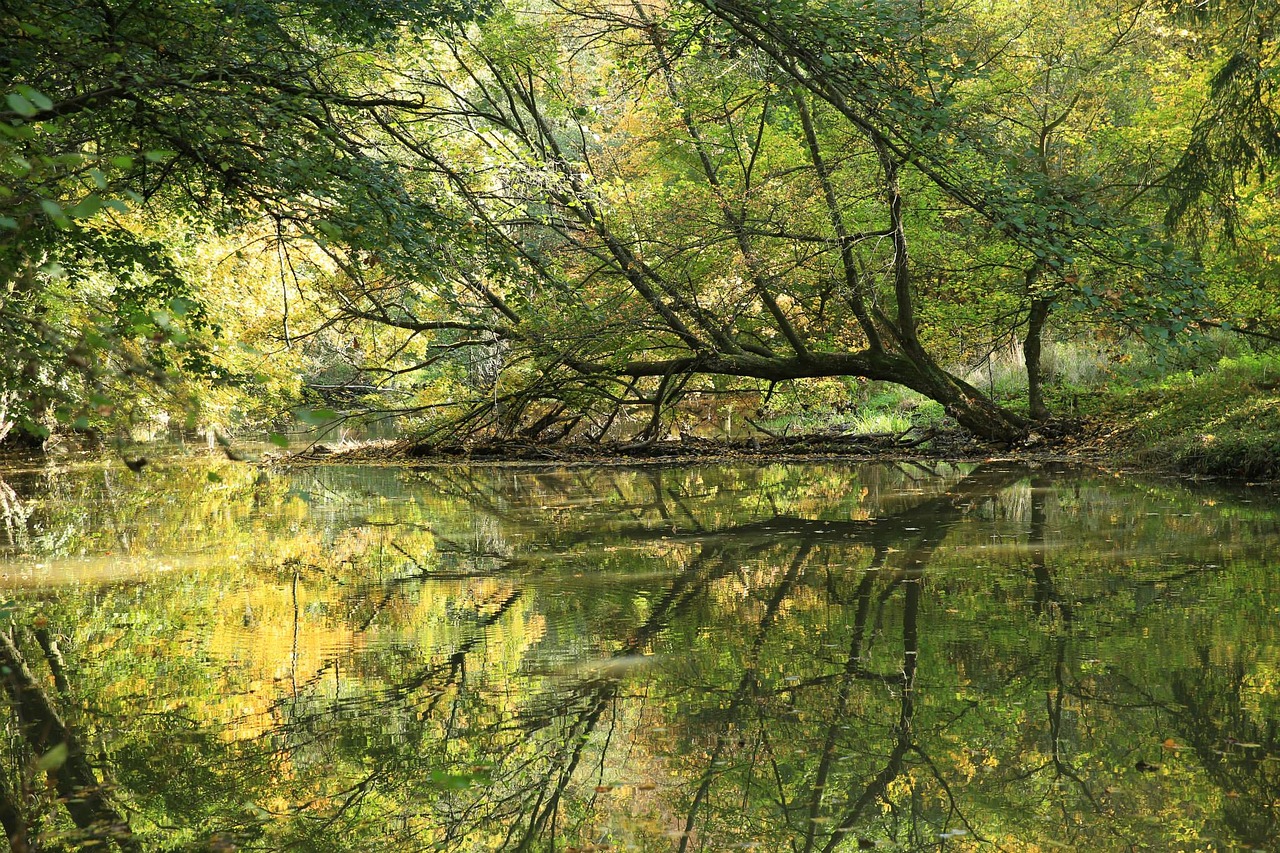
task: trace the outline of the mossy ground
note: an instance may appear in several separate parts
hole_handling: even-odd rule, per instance
[[[1081,411],[1093,425],[1093,444],[1144,465],[1173,469],[1186,474],[1226,476],[1257,480],[1280,478],[1280,356],[1249,356],[1223,360],[1212,370],[1182,373],[1142,385],[1105,388],[1078,401]]]

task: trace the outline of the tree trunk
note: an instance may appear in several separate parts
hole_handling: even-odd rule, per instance
[[[976,436],[987,441],[1011,444],[1021,439],[1026,433],[1028,425],[1024,419],[1000,406],[976,388],[939,367],[920,353],[910,360],[912,365],[919,372],[917,376],[886,377],[909,387],[942,404],[947,414]]]
[[[1025,419],[1003,408],[977,389],[941,368],[922,350],[910,354],[878,352],[846,353],[813,353],[803,359],[798,357],[712,354],[657,361],[637,361],[618,368],[593,367],[595,373],[607,372],[626,378],[713,375],[747,377],[775,382],[810,378],[854,376],[897,384],[910,388],[943,405],[948,415],[979,438],[992,442],[1013,443],[1025,436],[1028,424]],[[669,401],[671,395],[667,392],[661,399]]]
[[[1050,414],[1043,398],[1043,375],[1041,366],[1042,346],[1042,336],[1052,303],[1051,299],[1032,299],[1027,333],[1023,346],[1028,385],[1029,414],[1033,421],[1045,421]]]
[[[2,825],[12,853],[27,853],[31,849],[27,839],[27,824],[20,807],[20,801],[9,788],[2,776],[0,776],[0,825]]]

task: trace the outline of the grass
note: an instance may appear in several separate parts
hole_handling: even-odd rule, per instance
[[[804,411],[777,412],[763,420],[762,425],[774,433],[786,435],[799,435],[807,433],[841,433],[851,435],[865,435],[902,434],[913,426],[922,427],[942,422],[944,415],[942,406],[918,393],[903,387],[881,382],[856,383],[852,389],[844,389],[842,405],[836,406],[824,400]]]
[[[857,435],[882,435],[886,434],[899,435],[905,432],[914,426],[913,418],[909,414],[899,411],[881,411],[866,413],[854,419],[850,426],[850,432]]]
[[[1045,390],[1052,413],[1081,418],[1093,425],[1096,436],[1092,444],[1106,452],[1153,467],[1170,468],[1187,474],[1227,476],[1257,480],[1280,479],[1280,353],[1239,353],[1239,337],[1207,336],[1195,352],[1161,354],[1130,341],[1123,352],[1085,342],[1047,342],[1042,363],[1047,380]],[[1019,351],[1012,347],[971,370],[965,378],[981,390],[992,392],[999,402],[1025,412],[1026,378]],[[1198,365],[1193,371],[1170,366],[1169,357]]]
[[[1181,373],[1133,387],[1113,386],[1092,396],[1087,412],[1089,419],[1112,429],[1109,436],[1118,446],[1114,448],[1145,463],[1172,467],[1185,473],[1261,479],[1280,478],[1280,355],[1248,355],[1220,360],[1212,370]]]
[[[1086,442],[1096,450],[1150,467],[1173,469],[1189,474],[1229,476],[1256,480],[1280,478],[1280,352],[1240,354],[1238,337],[1208,338],[1197,351],[1163,354],[1134,341],[1108,346],[1091,341],[1047,342],[1043,362],[1046,398],[1052,414],[1084,421],[1093,437]],[[908,389],[885,383],[828,380],[816,383],[798,383],[777,396],[758,422],[773,433],[787,435],[811,433],[900,434],[912,426],[923,427],[947,423],[941,406]],[[998,403],[1026,413],[1026,375],[1018,350],[1011,348],[968,370],[953,367],[983,392],[993,391]],[[1195,370],[1180,369],[1194,363]]]

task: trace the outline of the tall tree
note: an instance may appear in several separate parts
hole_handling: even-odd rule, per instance
[[[1262,183],[1280,160],[1280,84],[1276,84],[1280,58],[1280,4],[1273,2],[1238,2],[1231,0],[1191,3],[1174,0],[1168,4],[1178,21],[1193,30],[1185,33],[1186,52],[1209,65],[1208,96],[1194,122],[1188,142],[1169,178],[1167,223],[1187,225],[1193,214],[1209,214],[1197,223],[1202,233],[1206,227],[1233,236],[1239,223],[1242,189],[1256,181]]]
[[[856,8],[708,1],[700,4],[886,151],[907,170],[917,170],[952,204],[975,213],[1022,255],[1025,339],[1033,417],[1047,414],[1039,390],[1039,340],[1052,305],[1066,300],[1109,316],[1158,342],[1169,340],[1205,309],[1198,269],[1157,233],[1150,215],[1134,206],[1156,183],[1159,155],[1116,157],[1118,146],[1102,147],[1078,135],[1109,135],[1131,123],[1139,110],[1152,107],[1153,66],[1162,70],[1170,50],[1160,41],[1166,19],[1160,9],[1144,3],[1120,4],[1101,10],[995,7],[977,14],[946,5],[888,4]],[[1108,271],[1100,281],[1077,274],[1081,264]],[[1114,162],[1080,156],[1092,147]]]
[[[466,421],[539,435],[612,422],[610,414],[582,421],[583,412],[644,404],[659,412],[701,375],[779,382],[816,377],[855,376],[900,383],[942,403],[957,421],[985,438],[1012,442],[1028,423],[941,366],[937,341],[955,330],[929,326],[938,306],[997,295],[1014,306],[998,323],[1004,335],[1024,328],[1034,417],[1044,417],[1038,351],[1050,309],[1065,302],[1111,316],[1156,340],[1167,340],[1197,314],[1201,291],[1193,267],[1159,236],[1143,200],[1157,155],[1136,155],[1120,130],[1153,101],[1153,73],[1138,73],[1166,51],[1157,36],[1164,19],[1146,6],[1123,7],[1128,16],[1062,14],[1043,24],[1019,6],[978,14],[938,7],[720,3],[667,9],[586,2],[533,10],[510,5],[478,26],[443,35],[435,58],[405,72],[399,87],[431,95],[421,107],[379,112],[386,133],[465,206],[504,264],[458,264],[433,291],[387,263],[348,259],[356,299],[342,311],[436,337],[436,348],[508,346],[505,393],[480,394]],[[922,257],[937,259],[981,239],[1005,245],[1001,280],[965,270],[922,280]],[[921,251],[921,233],[945,248]]]
[[[718,57],[697,27],[678,16],[659,19],[638,6],[564,8],[554,27],[516,10],[492,16],[477,33],[461,30],[438,47],[449,57],[402,84],[439,97],[422,109],[382,113],[385,129],[425,166],[438,171],[535,284],[485,283],[465,267],[452,274],[458,291],[474,294],[473,314],[453,328],[504,336],[532,360],[536,375],[509,400],[504,417],[526,413],[530,400],[550,401],[554,413],[584,393],[623,404],[651,404],[659,411],[693,375],[714,375],[776,381],[829,376],[859,376],[902,383],[942,402],[961,423],[987,438],[1014,440],[1025,423],[937,364],[920,341],[901,185],[902,158],[876,134],[858,141],[859,209],[848,211],[832,185],[834,154],[823,151],[806,98],[755,53],[749,67]],[[400,316],[405,329],[441,330],[437,318]],[[406,308],[401,289],[363,286],[363,295],[397,293],[397,312]],[[384,306],[355,312],[371,319],[390,317]],[[639,165],[628,145],[658,154]]]

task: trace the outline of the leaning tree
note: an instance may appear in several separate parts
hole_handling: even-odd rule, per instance
[[[419,345],[389,373],[398,377],[466,351],[490,367],[456,424],[536,435],[603,434],[620,408],[648,405],[656,413],[645,434],[655,436],[658,416],[700,377],[771,384],[817,377],[858,377],[901,384],[941,403],[958,422],[986,440],[1015,441],[1030,423],[944,366],[950,329],[937,308],[973,300],[972,316],[1025,339],[1034,418],[1045,417],[1038,367],[1041,336],[1052,306],[1064,304],[1110,313],[1152,338],[1167,339],[1195,314],[1200,292],[1191,267],[1154,229],[1143,182],[1163,164],[1155,155],[1120,156],[1126,141],[1115,135],[1108,156],[1085,156],[1083,137],[1134,119],[1135,110],[1152,108],[1157,79],[1133,71],[1159,53],[1160,10],[1140,5],[1111,30],[1089,31],[1106,16],[1079,21],[1068,52],[1045,44],[1034,16],[904,4],[761,4],[725,2],[673,6],[582,2],[491,9],[478,24],[440,28],[393,77],[396,89],[422,95],[422,104],[376,111],[383,134],[417,184],[452,210],[452,261],[425,274],[413,252],[354,252],[333,242],[333,322],[360,320],[397,328]],[[976,264],[923,276],[982,239],[1005,247],[995,275]]]

